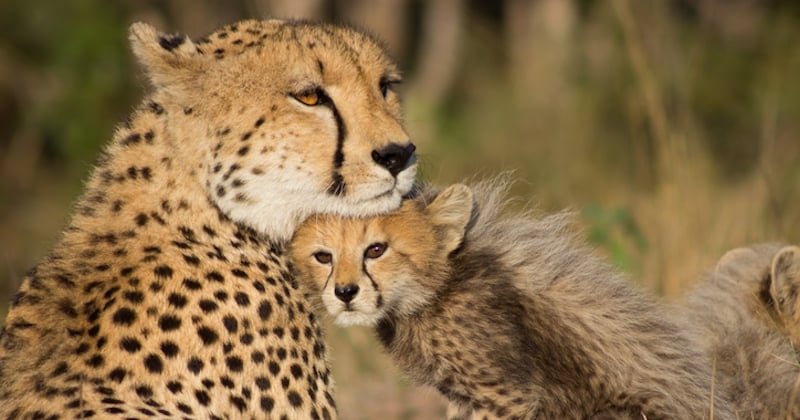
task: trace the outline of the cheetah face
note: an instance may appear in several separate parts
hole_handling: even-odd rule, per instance
[[[209,199],[230,218],[279,240],[290,238],[297,225],[311,214],[323,213],[344,216],[371,216],[395,210],[414,183],[416,172],[415,149],[401,123],[399,98],[392,88],[402,80],[398,70],[373,39],[349,28],[279,21],[248,21],[224,28],[195,44],[186,37],[160,34],[147,25],[137,24],[130,29],[134,51],[146,68],[164,108],[176,110],[168,128],[177,158],[184,160],[206,189]]]
[[[800,299],[798,299],[798,289],[800,289],[800,247],[794,246],[785,246],[773,258],[771,265],[770,282],[770,294],[775,310],[786,333],[797,350],[800,341]]]
[[[447,189],[429,204],[411,200],[405,201],[398,211],[390,215],[365,219],[343,218],[331,216],[312,217],[300,226],[290,246],[293,263],[300,279],[322,304],[338,325],[373,325],[390,314],[401,317],[411,315],[430,302],[447,280],[448,268],[448,255],[461,244],[472,209],[472,195],[470,190],[461,184]]]

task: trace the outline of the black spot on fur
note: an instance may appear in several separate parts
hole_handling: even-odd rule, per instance
[[[297,364],[292,364],[291,368],[290,366],[290,371],[294,378],[297,379],[301,378],[303,375],[303,371],[301,367]]]
[[[197,390],[195,393],[196,398],[199,403],[204,406],[208,406],[211,400],[207,392],[202,390]]]
[[[207,273],[205,277],[209,280],[222,283],[224,280],[224,276],[222,276],[219,272],[215,271],[212,271]]]
[[[166,341],[161,344],[161,349],[165,356],[169,358],[175,357],[179,352],[179,347],[174,342],[170,341]]]
[[[176,381],[172,381],[167,383],[167,388],[170,392],[174,394],[180,392],[183,388],[181,383]]]
[[[155,102],[149,102],[148,107],[154,114],[158,115],[162,115],[164,112],[164,108],[159,104]]]
[[[197,256],[193,255],[184,255],[183,257],[186,262],[190,265],[196,267],[200,265],[200,260]]]
[[[112,381],[119,383],[123,381],[127,374],[126,370],[122,368],[115,368],[109,373],[108,378]]]
[[[240,306],[245,307],[250,305],[250,299],[248,295],[242,292],[237,292],[234,297],[234,299],[237,303]]]
[[[101,355],[97,354],[91,357],[91,358],[87,360],[86,364],[89,366],[93,368],[97,368],[102,366],[104,362],[104,358]]]
[[[216,331],[206,326],[203,326],[197,329],[198,336],[202,339],[204,345],[210,345],[214,343],[219,339],[218,335]]]
[[[131,309],[126,307],[122,307],[114,313],[112,320],[115,324],[128,326],[132,324],[137,319],[136,313]]]
[[[264,321],[268,320],[271,315],[272,311],[272,307],[270,303],[265,300],[260,303],[258,310],[259,316],[263,321]]]
[[[175,330],[179,328],[181,324],[181,320],[177,316],[171,315],[164,315],[159,320],[159,326],[162,331],[166,332]]]
[[[138,227],[139,226],[143,226],[147,224],[148,220],[148,216],[144,213],[140,213],[135,217],[135,221]]]
[[[164,50],[171,51],[177,48],[185,42],[186,38],[183,34],[174,34],[170,35],[163,36],[159,38],[159,44]]]
[[[302,406],[302,397],[295,391],[290,391],[287,395],[287,397],[291,405],[295,407],[299,407]]]
[[[187,369],[191,372],[195,374],[197,374],[202,370],[204,366],[204,362],[198,358],[194,357],[187,362]]]
[[[280,371],[280,366],[277,362],[272,361],[268,364],[268,368],[270,372],[273,376],[277,376]]]
[[[235,385],[233,381],[229,376],[225,375],[224,375],[220,378],[220,382],[222,386],[229,389],[234,389]]]
[[[190,290],[198,290],[202,288],[202,286],[200,282],[196,280],[189,278],[187,278],[183,280],[183,286]]]
[[[137,304],[143,302],[144,298],[144,294],[142,292],[134,290],[135,291],[127,291],[123,293],[123,298],[128,301],[132,303]]]
[[[231,356],[226,358],[226,364],[229,369],[233,372],[241,372],[243,369],[243,360],[240,358],[236,356]]]
[[[173,306],[177,308],[181,308],[185,306],[187,304],[188,300],[185,296],[175,293],[171,293],[168,298],[168,302],[169,302],[171,306]]]
[[[160,266],[155,267],[153,271],[157,278],[163,278],[167,279],[172,277],[173,273],[173,269],[168,266],[164,265],[160,265]]]
[[[141,140],[141,135],[138,133],[134,133],[122,139],[121,144],[124,145],[132,145],[140,142]]]
[[[266,413],[270,413],[273,409],[275,403],[273,398],[269,397],[262,397],[260,401],[260,406],[262,410]]]
[[[227,330],[231,333],[235,333],[237,331],[238,327],[238,323],[237,319],[231,316],[225,316],[223,319],[223,324]]]
[[[198,304],[202,311],[207,314],[216,311],[218,308],[218,306],[214,301],[206,299],[205,299],[198,301]]]
[[[163,369],[163,364],[162,360],[158,355],[154,354],[150,354],[145,358],[144,363],[145,367],[149,372],[154,373],[161,373]]]

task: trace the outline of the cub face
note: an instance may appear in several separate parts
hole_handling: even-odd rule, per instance
[[[800,248],[796,246],[788,246],[781,249],[772,260],[771,269],[771,275],[770,294],[781,323],[796,349],[800,343],[800,295]]]
[[[365,219],[345,218],[324,215],[311,217],[302,224],[294,236],[290,249],[298,279],[320,298],[323,306],[339,325],[373,325],[390,313],[401,317],[410,315],[424,306],[447,281],[449,254],[460,246],[473,210],[472,193],[467,186],[457,184],[446,189],[427,205],[420,200],[406,200],[398,211],[389,215]]]
[[[402,80],[398,69],[373,39],[350,28],[288,21],[243,21],[223,28],[196,43],[181,35],[166,35],[145,24],[133,24],[130,36],[133,50],[155,87],[154,97],[170,119],[166,127],[175,159],[181,159],[204,186],[210,199],[229,217],[278,239],[289,239],[296,226],[310,214],[327,213],[349,216],[370,216],[398,209],[402,196],[412,188],[416,171],[415,149],[402,125],[399,99],[392,87]]]
[[[721,257],[715,269],[715,274],[731,280],[724,283],[725,293],[733,292],[742,301],[738,302],[749,314],[765,323],[769,328],[777,331],[789,338],[796,349],[800,347],[800,246],[778,246],[774,244],[765,244],[733,249]]]

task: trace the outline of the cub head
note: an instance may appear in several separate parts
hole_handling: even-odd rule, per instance
[[[797,296],[800,292],[800,248],[796,246],[785,246],[773,258],[771,266],[771,275],[770,294],[781,322],[796,348],[800,343],[800,296]]]
[[[134,52],[154,87],[151,99],[167,136],[154,139],[168,145],[172,165],[182,165],[205,189],[210,200],[230,218],[279,240],[290,238],[297,225],[311,214],[326,213],[344,216],[373,216],[398,209],[402,196],[412,188],[416,171],[415,149],[401,123],[400,103],[393,87],[402,80],[399,71],[380,46],[370,37],[351,28],[292,21],[243,21],[222,28],[196,43],[182,35],[167,35],[141,22],[131,26],[130,38]]]
[[[290,247],[292,259],[300,281],[312,290],[312,295],[318,295],[323,305],[339,325],[373,325],[388,315],[400,317],[411,315],[429,302],[446,282],[448,274],[448,255],[461,245],[473,208],[472,192],[468,187],[458,184],[446,189],[427,205],[422,199],[406,200],[397,212],[384,216],[365,219],[343,218],[326,215],[313,216],[304,222],[297,231]]]

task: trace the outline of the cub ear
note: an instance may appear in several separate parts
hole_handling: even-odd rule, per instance
[[[153,27],[145,23],[138,22],[131,25],[129,31],[129,38],[133,52],[137,59],[144,68],[155,88],[173,87],[184,85],[192,80],[202,69],[201,53],[189,38],[181,34],[165,34],[158,31]]]
[[[781,249],[772,260],[770,292],[775,303],[777,311],[784,316],[794,320],[797,316],[796,311],[798,295],[800,291],[800,249],[796,246],[788,246]]]
[[[743,261],[751,260],[758,256],[756,254],[751,248],[745,247],[740,247],[726,252],[719,260],[715,268],[715,272],[723,272],[732,270],[741,265]]]
[[[468,186],[461,184],[456,184],[450,186],[443,191],[427,206],[426,211],[433,223],[439,230],[442,236],[440,239],[445,252],[448,254],[459,247],[465,235],[467,225],[470,221],[474,205],[473,202],[473,194]]]

